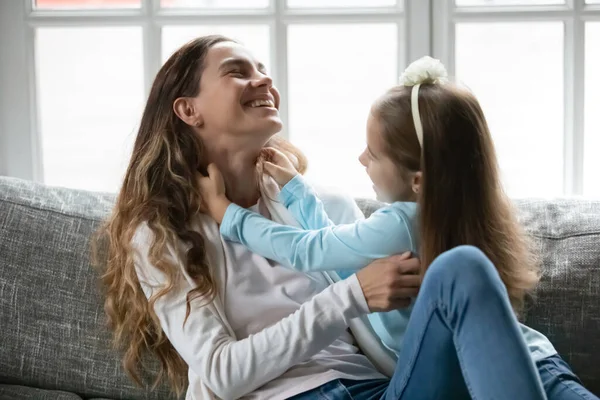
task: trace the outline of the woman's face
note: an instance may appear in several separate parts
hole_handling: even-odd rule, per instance
[[[371,112],[369,115],[367,123],[367,147],[359,157],[359,160],[366,169],[366,171],[373,184],[373,188],[376,193],[378,200],[390,203],[396,201],[412,201],[414,197],[411,184],[410,179],[404,178],[402,173],[386,152],[379,121]]]
[[[201,125],[204,131],[214,135],[226,134],[234,136],[245,137],[253,141],[260,141],[261,146],[272,136],[281,130],[282,124],[279,114],[280,96],[263,64],[254,58],[247,48],[233,42],[223,42],[215,45],[209,49],[205,61],[205,68],[201,78],[199,95],[194,100],[200,114]]]

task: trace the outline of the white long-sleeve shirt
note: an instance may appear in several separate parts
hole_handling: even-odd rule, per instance
[[[224,241],[220,236],[217,225],[207,216],[199,216],[197,230],[204,234],[208,260],[218,287],[218,297],[209,304],[202,305],[202,300],[194,300],[189,318],[184,326],[186,295],[196,285],[183,268],[174,290],[157,301],[154,307],[165,333],[175,348],[189,366],[189,386],[186,399],[204,399],[211,398],[234,399],[242,397],[249,399],[283,399],[321,385],[336,378],[369,379],[383,377],[365,356],[359,354],[347,329],[352,319],[368,313],[368,308],[356,276],[329,285],[321,274],[308,275],[286,269],[252,253],[241,245]],[[152,241],[152,231],[143,223],[136,233],[133,243],[136,250],[136,268],[141,285],[147,297],[151,297],[165,281],[165,275],[148,261],[148,251]],[[348,207],[346,198],[325,195],[324,202],[334,206],[327,212],[335,223],[351,222],[362,216],[355,206]],[[185,249],[171,249],[166,256],[178,264]]]

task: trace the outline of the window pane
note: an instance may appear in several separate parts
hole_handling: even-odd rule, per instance
[[[40,127],[45,182],[49,184],[93,190],[116,191],[124,173],[135,135],[136,122],[140,119],[144,93],[143,88],[142,28],[122,27],[105,28],[39,28],[36,33],[36,47],[37,92],[40,111]]]
[[[456,28],[456,69],[458,79],[471,88],[480,101],[494,138],[505,185],[509,195],[516,197],[529,196],[550,196],[563,194],[563,120],[563,26],[561,22],[518,23],[488,23],[458,24]]]
[[[600,110],[600,72],[600,22],[591,22],[586,24],[586,60],[585,69],[586,73],[585,82],[585,141],[584,164],[584,193],[589,196],[600,197],[600,157],[597,156],[600,151],[600,113],[597,111]]]
[[[313,7],[316,8],[339,7],[347,8],[356,7],[369,7],[392,6],[396,5],[396,0],[287,0],[288,7],[293,8],[309,8]]]
[[[189,41],[200,36],[212,34],[220,34],[233,39],[243,44],[249,48],[257,59],[261,61],[269,70],[270,60],[269,27],[265,25],[234,25],[216,26],[205,25],[203,26],[168,26],[163,28],[162,35],[162,58],[165,62],[171,54],[184,44]]]
[[[600,4],[600,0],[586,0],[586,3],[589,4]]]
[[[161,6],[167,8],[202,8],[221,9],[236,8],[240,9],[261,8],[266,8],[269,4],[269,0],[161,0]]]
[[[563,4],[566,2],[563,0],[456,0],[456,6],[499,6],[516,5],[521,6],[542,5],[546,5]]]
[[[34,3],[36,8],[43,9],[88,9],[111,8],[136,8],[140,7],[140,0],[35,0]]]
[[[369,25],[293,25],[289,27],[288,37],[289,43],[289,96],[290,140],[305,152],[309,160],[308,177],[322,185],[338,187],[358,196],[374,197],[369,179],[357,159],[365,146],[365,126],[371,103],[383,92],[397,82],[397,29],[395,24],[373,24]]]

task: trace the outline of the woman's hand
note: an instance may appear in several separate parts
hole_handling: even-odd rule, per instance
[[[232,203],[226,196],[225,183],[222,175],[218,168],[215,164],[209,164],[207,168],[208,177],[202,176],[199,179],[200,190],[204,206],[205,206],[205,212],[209,215],[219,224],[221,223],[227,208]]]
[[[265,160],[263,164],[264,172],[273,177],[280,187],[284,186],[293,178],[298,174],[298,172],[293,164],[285,154],[274,148],[270,147],[262,150],[265,156]]]
[[[356,273],[358,279],[369,308],[371,312],[381,312],[388,311],[409,306],[412,298],[417,296],[421,284],[420,267],[420,262],[418,258],[411,258],[411,253],[407,252],[401,255],[396,255],[375,261]]]

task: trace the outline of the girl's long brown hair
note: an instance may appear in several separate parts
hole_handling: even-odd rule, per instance
[[[524,233],[516,218],[516,214],[502,187],[494,144],[483,112],[477,100],[471,92],[455,84],[437,84],[425,83],[419,88],[419,109],[423,127],[423,150],[419,144],[414,127],[411,108],[411,87],[398,86],[391,89],[375,103],[372,113],[379,119],[383,129],[382,133],[388,154],[398,167],[403,175],[407,172],[422,172],[421,188],[418,198],[420,213],[419,227],[421,248],[420,254],[423,273],[438,255],[459,245],[473,245],[482,250],[495,265],[506,287],[513,307],[517,313],[522,309],[525,296],[539,281],[539,265],[528,238]]]
[[[177,117],[173,111],[173,102],[180,97],[194,97],[198,95],[206,54],[211,47],[218,43],[233,40],[220,36],[205,36],[192,41],[175,52],[162,67],[155,78],[145,107],[129,164],[112,213],[98,232],[93,244],[93,261],[102,271],[102,281],[106,294],[105,311],[114,334],[114,344],[124,351],[123,366],[137,384],[142,385],[142,360],[145,352],[153,353],[160,360],[161,368],[154,381],[154,386],[166,378],[177,397],[183,392],[187,384],[187,366],[168,340],[161,328],[153,306],[157,299],[174,288],[180,267],[166,259],[167,247],[178,248],[182,243],[190,247],[180,264],[198,285],[187,294],[187,317],[190,311],[190,301],[201,296],[210,300],[216,294],[217,284],[211,275],[205,254],[204,237],[190,226],[202,202],[197,183],[198,173],[206,168],[203,145],[198,135]],[[150,245],[149,261],[167,276],[167,284],[148,301],[145,297],[136,274],[131,243],[136,230],[145,221],[155,237]],[[300,172],[306,170],[306,160],[302,153],[283,139],[275,137],[267,144],[283,151],[295,161]]]

